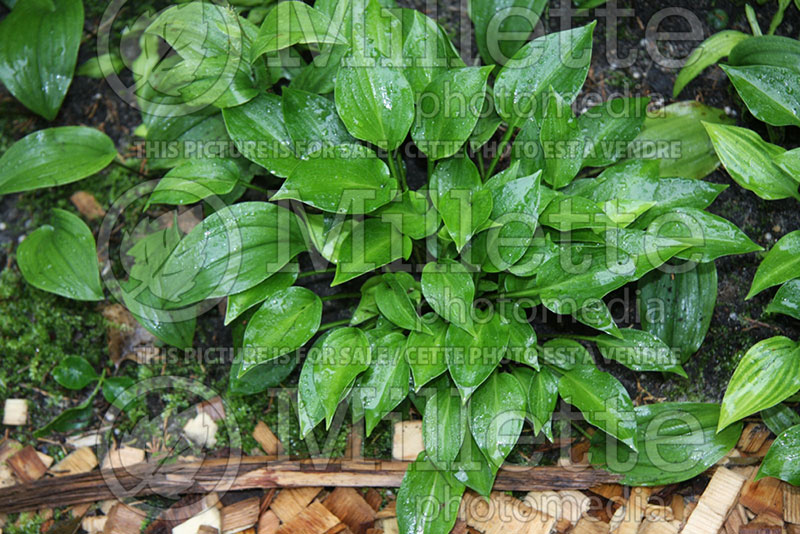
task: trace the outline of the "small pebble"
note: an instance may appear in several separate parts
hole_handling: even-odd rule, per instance
[[[738,316],[735,312],[731,312],[729,316],[729,317],[732,321],[736,321],[738,320]]]
[[[771,241],[773,238],[772,234],[768,232],[764,236],[767,241]]]
[[[0,231],[5,231],[7,228],[7,226],[5,222],[0,222]]]
[[[781,226],[776,224],[777,225],[773,226],[772,231],[776,233],[780,233],[781,229]]]

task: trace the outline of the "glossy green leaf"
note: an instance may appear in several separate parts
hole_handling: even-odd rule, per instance
[[[800,148],[795,148],[797,149],[790,150],[777,154],[773,157],[773,162],[796,180],[800,182]]]
[[[718,167],[719,162],[703,123],[730,124],[735,122],[721,110],[703,105],[695,101],[685,101],[671,104],[663,108],[654,116],[647,117],[641,132],[633,142],[631,153],[633,158],[660,159],[660,175],[666,177],[703,178]]]
[[[113,142],[107,135],[93,128],[77,126],[68,126],[47,129],[33,132],[15,143],[0,157],[0,195],[68,184],[90,176],[102,170],[115,158],[117,153]]]
[[[430,262],[423,269],[421,280],[422,293],[428,303],[440,317],[468,332],[473,332],[473,303],[475,295],[475,286],[471,275],[462,264],[453,262],[442,263]]]
[[[632,486],[653,486],[678,483],[692,478],[705,471],[721,459],[736,445],[742,430],[742,424],[734,425],[718,434],[715,427],[719,414],[719,406],[715,404],[687,403],[658,403],[636,407],[636,442],[643,445],[638,453],[631,451],[628,447],[601,433],[595,433],[589,454],[591,463],[623,476],[620,483]]]
[[[321,147],[335,145],[350,144],[355,140],[349,133],[337,115],[335,104],[329,99],[310,92],[286,87],[282,94],[282,109],[287,129],[293,141],[296,151],[301,158],[318,151]]]
[[[596,21],[585,26],[560,32],[551,33],[533,40],[520,49],[505,65],[497,76],[494,88],[496,108],[500,116],[510,124],[516,126],[531,117],[541,118],[543,111],[544,96],[551,87],[570,104],[576,97],[587,76],[591,58],[592,36]]]
[[[370,435],[378,423],[405,399],[409,390],[409,367],[404,357],[404,352],[406,344],[406,336],[398,332],[392,332],[380,338],[372,350],[372,360],[368,368],[359,379],[357,392],[365,414],[366,434]]]
[[[754,277],[747,299],[751,298],[766,289],[793,279],[800,277],[800,230],[796,230],[785,235],[775,243],[760,264]]]
[[[330,18],[323,12],[298,1],[279,2],[265,18],[253,46],[252,56],[253,60],[263,54],[287,48],[299,43],[326,43],[347,44],[347,40],[333,28]]]
[[[326,413],[320,396],[316,390],[314,375],[314,370],[316,366],[316,359],[321,356],[325,341],[336,330],[329,330],[318,337],[309,351],[302,367],[298,381],[297,407],[301,438],[305,438],[325,417]]]
[[[52,120],[56,117],[73,77],[83,30],[84,15],[83,2],[79,0],[19,0],[12,11],[0,23],[0,82],[29,109],[48,120]]]
[[[520,164],[519,175],[530,175],[543,170],[545,166],[545,157],[544,150],[540,142],[541,134],[541,125],[534,118],[530,118],[519,124],[520,130],[514,140],[512,147],[512,160]]]
[[[773,162],[773,158],[784,152],[783,148],[763,141],[759,135],[751,130],[734,126],[705,124],[719,159],[734,181],[742,187],[754,192],[760,197],[767,200],[777,200],[790,197],[800,199],[797,182]]]
[[[403,45],[402,49],[403,63],[403,73],[414,91],[415,97],[414,102],[418,101],[418,97],[433,80],[449,68],[457,68],[466,66],[442,28],[432,19],[419,11],[412,9],[402,9]]]
[[[315,293],[303,287],[291,287],[273,292],[249,320],[244,335],[243,345],[244,355],[239,371],[239,377],[252,367],[296,350],[306,343],[317,331],[320,325],[322,313],[322,301]]]
[[[649,234],[682,242],[690,247],[677,254],[677,257],[694,261],[707,262],[726,255],[737,254],[744,254],[761,250],[761,247],[752,242],[740,229],[725,219],[703,211],[691,208],[679,208],[660,216],[650,224],[647,230]]]
[[[652,271],[639,281],[639,298],[642,329],[654,335],[680,353],[681,363],[686,362],[700,347],[708,331],[716,302],[717,292],[717,271],[713,262],[699,264],[689,270],[681,269],[676,272],[664,271]]]
[[[396,325],[404,329],[415,331],[428,332],[427,328],[417,311],[417,306],[411,297],[412,293],[420,294],[413,278],[407,273],[388,273],[382,276],[382,282],[375,287],[375,299],[378,309],[384,317]]]
[[[230,295],[227,300],[225,319],[225,325],[229,324],[246,311],[265,300],[270,296],[279,291],[291,287],[297,279],[298,275],[298,265],[295,263],[288,265],[281,270],[273,274],[262,282],[240,293]]]
[[[367,141],[386,150],[395,150],[406,138],[414,119],[414,93],[401,71],[378,65],[368,67],[348,65],[344,63],[340,69],[336,80],[335,101],[339,115],[350,133],[356,138]],[[352,63],[361,60],[356,56],[351,56],[344,61]]]
[[[579,366],[564,373],[559,380],[559,393],[565,401],[579,409],[587,421],[635,450],[640,443],[636,442],[637,423],[632,402],[627,392],[620,382],[610,374],[600,371],[593,366]]]
[[[93,418],[94,412],[93,405],[93,401],[100,389],[101,385],[99,382],[92,394],[82,403],[76,406],[64,410],[44,426],[33,432],[35,438],[46,436],[54,432],[65,433],[85,427]]]
[[[635,139],[642,129],[650,98],[614,98],[603,104],[590,108],[578,117],[578,126],[585,141],[582,166],[598,167],[611,164],[625,156],[625,145]]]
[[[444,472],[448,478],[452,477],[459,483],[467,486],[481,495],[488,497],[493,487],[498,468],[489,462],[486,457],[481,451],[471,433],[467,432],[460,450],[455,460],[451,465],[449,470]]]
[[[570,104],[556,92],[552,91],[547,98],[547,104],[541,124],[540,141],[544,150],[545,164],[542,176],[543,180],[555,189],[559,189],[567,185],[576,175],[582,165],[585,141],[577,119],[573,114]]]
[[[796,460],[800,455],[800,424],[788,429],[778,436],[766,454],[757,475],[756,480],[766,477],[773,477],[787,482],[795,486],[800,485],[800,468]]]
[[[390,175],[389,168],[373,151],[363,145],[349,144],[323,148],[310,154],[296,165],[278,192],[273,196],[272,200],[295,199],[327,212],[358,214],[368,213],[389,202],[396,195],[398,186],[396,179]]]
[[[423,386],[446,371],[447,365],[444,348],[445,338],[448,326],[439,316],[432,312],[428,312],[422,318],[423,323],[426,324],[431,333],[413,331],[409,333],[405,354],[413,375],[415,391],[419,392]]]
[[[482,186],[478,169],[472,161],[464,156],[439,162],[430,178],[430,193],[433,204],[440,213],[449,234],[460,251],[488,219],[492,211],[492,199],[491,192]]]
[[[738,43],[731,51],[729,59],[730,65],[739,66],[763,65],[795,69],[800,72],[800,67],[798,61],[800,57],[800,41],[789,37],[772,35],[756,36]]]
[[[558,398],[558,379],[553,372],[546,367],[542,367],[540,371],[535,373],[528,386],[527,393],[527,403],[529,415],[531,417],[535,435],[542,431],[549,440],[553,442],[552,422],[552,418]]]
[[[527,316],[519,305],[516,309],[517,310],[505,315],[509,324],[509,340],[505,357],[512,360],[534,368],[538,370],[539,366],[538,357],[536,347],[537,337],[532,325],[527,321]]]
[[[78,390],[82,389],[94,381],[100,379],[91,364],[84,358],[77,356],[68,356],[59,362],[53,371],[53,377],[58,384],[68,389],[74,390]]]
[[[526,413],[526,394],[518,380],[512,374],[495,372],[475,391],[470,400],[470,429],[476,443],[491,464],[499,468],[515,445],[522,430]]]
[[[453,324],[448,327],[445,339],[445,352],[449,372],[460,392],[462,403],[466,403],[475,390],[489,377],[499,364],[506,350],[509,337],[509,328],[499,314],[495,314],[489,319],[474,325],[474,335]]]
[[[222,113],[227,131],[237,148],[245,158],[258,164],[279,177],[288,177],[299,161],[295,153],[294,144],[286,126],[283,114],[281,97],[273,94],[265,93],[242,105],[224,109]]]
[[[392,224],[405,235],[416,240],[422,239],[436,233],[441,223],[441,219],[438,213],[426,196],[419,191],[409,190],[404,192],[376,210],[373,215]]]
[[[355,223],[354,219],[346,219],[341,215],[324,212],[317,214],[302,210],[301,214],[306,223],[309,238],[313,246],[322,257],[334,264],[338,263],[342,241],[350,234]]]
[[[324,411],[326,425],[329,429],[333,417],[340,402],[349,390],[357,376],[369,367],[371,359],[369,342],[363,332],[356,328],[348,327],[334,330],[323,340],[319,347],[315,344],[307,356],[312,362],[312,376],[314,388]]]
[[[781,403],[761,411],[760,414],[762,419],[769,429],[777,436],[792,427],[800,424],[800,415],[792,408],[785,404]]]
[[[451,484],[445,476],[437,470],[423,451],[415,461],[408,467],[397,495],[397,521],[400,531],[406,534],[448,534],[456,521],[462,495],[465,487],[459,483]]]
[[[94,237],[86,224],[78,217],[67,211],[56,209],[53,212],[52,224],[40,227],[25,238],[17,250],[17,262],[26,281],[36,288],[73,299],[93,301],[103,300],[104,296],[99,274],[99,267]]]
[[[376,275],[366,280],[362,285],[360,290],[361,294],[361,298],[358,305],[351,318],[350,325],[355,326],[360,324],[372,318],[380,316],[375,297],[377,286],[383,283],[381,275]]]
[[[430,158],[436,160],[452,156],[458,152],[470,136],[474,129],[480,115],[488,77],[493,67],[464,67],[443,72],[431,81],[418,98],[415,121],[411,131],[411,136],[418,148]]]
[[[686,377],[686,373],[680,365],[680,355],[673,348],[651,333],[646,331],[627,328],[620,330],[621,338],[607,335],[597,336],[593,338],[603,356],[607,359],[616,361],[635,371],[656,371],[671,372]]]
[[[800,279],[796,279],[783,284],[779,289],[774,297],[765,310],[765,313],[771,314],[778,313],[792,317],[796,319],[800,320]]]
[[[373,218],[369,218],[354,225],[352,230],[342,241],[339,254],[340,259],[336,266],[336,271],[332,285],[337,285],[377,269],[382,266],[401,258],[407,259],[411,255],[412,243],[409,237],[403,235],[390,223]]]
[[[692,51],[675,80],[672,97],[676,98],[681,91],[706,68],[716,63],[722,58],[728,56],[733,48],[742,41],[750,38],[750,35],[734,30],[725,30],[713,34]]]
[[[556,338],[546,341],[540,348],[540,356],[543,361],[557,368],[565,371],[573,369],[577,367],[586,365],[593,366],[595,362],[589,351],[580,343],[574,339],[560,338]]]
[[[519,51],[535,28],[544,9],[547,5],[546,0],[472,0],[469,4],[469,16],[475,28],[475,38],[479,53],[485,64],[489,65],[494,64],[503,65]]]
[[[776,336],[756,343],[743,356],[732,376],[723,399],[717,431],[723,430],[731,424],[758,411],[772,407],[798,392],[800,388],[800,344],[782,336]]]
[[[158,109],[158,105],[154,105],[153,116],[148,113],[148,104],[140,100],[143,110],[143,123],[147,127],[146,138],[151,149],[148,154],[148,168],[153,169],[166,169],[174,167],[188,160],[209,158],[216,159],[225,155],[223,147],[227,147],[231,139],[236,143],[236,138],[233,133],[229,137],[222,114],[209,107],[192,113],[174,104],[168,110]],[[245,147],[243,153],[246,157],[256,149],[256,142],[246,129],[250,148]],[[200,146],[208,148],[200,151],[193,148]]]
[[[241,174],[238,166],[233,160],[217,159],[202,159],[198,160],[189,160],[172,169],[161,179],[148,200],[148,204],[167,204],[180,205],[196,203],[205,198],[230,193],[240,180]]]
[[[102,385],[102,395],[108,403],[113,404],[119,399],[121,404],[126,404],[127,396],[132,393],[131,389],[136,383],[133,378],[122,376],[117,377],[109,377],[104,379]],[[119,397],[125,393],[126,397]]]
[[[758,119],[774,126],[800,126],[800,99],[797,93],[797,89],[800,85],[800,72],[788,68],[756,65],[744,67],[722,66],[732,83],[752,114]]]
[[[450,379],[444,376],[434,387],[434,393],[428,397],[423,418],[422,429],[423,441],[428,458],[434,465],[443,470],[447,470],[462,448],[468,425],[467,418],[467,408],[461,404],[458,392],[451,385]]]
[[[296,215],[290,211],[268,202],[243,202],[219,210],[196,226],[175,248],[158,271],[147,282],[156,295],[166,299],[174,306],[180,306],[211,298],[220,297],[242,292],[258,284],[280,270],[297,254],[307,249]]]

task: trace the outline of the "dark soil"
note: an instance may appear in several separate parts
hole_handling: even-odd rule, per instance
[[[698,353],[685,365],[689,379],[636,374],[614,364],[613,370],[635,396],[645,391],[662,399],[719,401],[741,353],[757,341],[780,333],[799,340],[800,330],[796,322],[780,317],[762,317],[762,311],[775,291],[766,291],[751,301],[743,300],[762,255],[752,254],[718,260],[719,295],[709,335]],[[646,50],[645,25],[667,3],[648,0],[622,4],[634,10],[634,16],[621,19],[614,36],[601,18],[596,29],[592,67],[584,93],[578,100],[579,112],[587,94],[595,91],[605,98],[618,93],[629,96],[650,95],[655,106],[672,102],[671,92],[677,69],[665,68],[654,62]],[[105,81],[76,76],[56,121],[49,123],[32,115],[0,87],[0,150],[34,130],[51,126],[80,124],[99,128],[113,139],[124,156],[133,141],[132,131],[141,121],[138,111],[126,104]],[[13,257],[18,239],[41,223],[55,202],[68,207],[67,197],[75,190],[91,188],[102,205],[121,192],[104,180],[114,171],[107,170],[99,177],[53,191],[8,196],[0,201],[0,267],[16,270]],[[762,246],[769,248],[777,239],[800,226],[800,211],[794,201],[766,202],[735,185],[723,171],[715,171],[707,180],[730,185],[709,210],[731,220]],[[680,99],[694,99],[729,111],[742,124],[755,129],[767,139],[770,135],[762,124],[749,117],[721,70],[712,66],[682,91]],[[709,13],[716,9],[728,14],[727,28],[749,32],[742,3],[720,0],[669,1],[670,7],[688,10],[701,23],[704,38],[722,28],[709,28]],[[465,13],[466,5],[444,1],[404,0],[399,4],[418,8],[437,18],[456,42],[471,42],[472,31]],[[212,311],[199,320],[197,340],[215,346],[231,343],[219,313]],[[94,41],[103,7],[87,1],[86,38],[80,54],[79,65],[95,53]],[[684,59],[700,40],[662,42],[661,52],[670,57]],[[635,324],[635,286],[622,292],[625,316],[620,324]],[[800,30],[800,14],[791,6],[778,33],[796,36]],[[207,367],[206,383],[223,385],[227,371],[226,364]],[[665,18],[658,31],[687,31],[687,19],[674,16]],[[611,61],[606,39],[617,40],[619,57],[636,54],[634,62]],[[800,145],[800,129],[786,128],[780,144],[790,147]],[[758,9],[761,26],[767,28],[776,4],[772,2]],[[544,19],[546,26],[558,29],[560,22],[553,7]],[[325,322],[346,317],[348,312],[343,308],[324,318]],[[73,305],[87,314],[98,314],[95,304]],[[588,16],[574,19],[573,25],[582,24],[592,19]],[[467,58],[476,56],[473,47],[461,53]],[[319,282],[313,289],[326,290],[326,283]],[[127,178],[128,184],[140,178]],[[0,18],[7,12],[1,7]]]

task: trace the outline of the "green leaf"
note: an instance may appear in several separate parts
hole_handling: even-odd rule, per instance
[[[273,292],[249,320],[245,331],[243,345],[244,357],[239,370],[239,377],[252,367],[296,350],[306,343],[317,331],[320,325],[322,313],[322,301],[315,293],[303,287],[291,287]]]
[[[286,126],[283,114],[281,97],[273,94],[265,93],[242,105],[224,109],[222,113],[228,133],[237,148],[245,158],[260,165],[276,176],[287,178],[299,161],[295,154],[294,144]]]
[[[533,117],[520,124],[520,130],[514,140],[512,147],[512,160],[520,163],[519,174],[524,175],[531,175],[537,172],[542,171],[545,167],[545,158],[544,149],[540,143],[541,133],[540,125]]]
[[[389,168],[372,150],[362,145],[350,144],[322,148],[310,154],[296,165],[278,192],[273,196],[272,200],[295,199],[327,212],[357,214],[368,213],[389,202],[397,193],[398,185],[396,179],[390,175]]]
[[[530,117],[542,117],[544,96],[551,87],[570,104],[574,100],[584,83],[590,66],[593,32],[596,21],[585,26],[565,31],[548,34],[533,40],[520,49],[506,64],[497,76],[494,88],[496,109],[501,117],[512,126],[517,126]]]
[[[749,299],[766,289],[793,279],[800,276],[800,230],[796,230],[785,235],[772,247],[760,264],[755,275],[749,292],[746,298]]]
[[[756,343],[743,356],[732,376],[723,399],[717,431],[721,431],[733,423],[747,416],[780,403],[800,390],[800,344],[782,336],[776,336]]]
[[[443,377],[434,387],[434,393],[428,397],[423,418],[422,429],[423,440],[428,458],[434,465],[443,470],[447,470],[462,448],[467,429],[467,409],[461,404],[458,393],[454,391],[449,378]]]
[[[29,109],[48,120],[55,119],[73,77],[83,30],[84,14],[83,3],[79,0],[19,0],[12,11],[0,23],[0,82]]]
[[[194,307],[178,310],[166,310],[166,302],[153,294],[147,287],[131,277],[128,282],[120,285],[122,302],[135,319],[149,332],[166,344],[182,349],[189,349],[192,345],[198,312]]]
[[[470,333],[474,332],[472,313],[475,294],[475,287],[472,277],[462,264],[453,262],[439,263],[430,261],[423,269],[421,280],[422,293],[428,303],[440,317]]]
[[[449,68],[457,68],[466,66],[443,30],[433,19],[414,9],[402,9],[403,46],[402,50],[404,74],[415,94],[415,102],[431,81]]]
[[[446,71],[438,75],[422,92],[417,101],[416,118],[411,132],[411,136],[418,148],[430,158],[436,160],[452,156],[458,152],[470,136],[480,115],[488,77],[493,67],[465,67]]]
[[[309,352],[307,358],[311,360],[313,368],[312,375],[314,388],[324,411],[326,423],[328,429],[339,404],[352,386],[355,378],[369,367],[371,359],[370,346],[366,336],[360,329],[350,327],[335,329],[323,339],[318,348],[316,343]]]
[[[407,259],[410,255],[412,250],[412,243],[410,238],[401,234],[391,223],[372,218],[368,218],[354,225],[352,230],[343,240],[340,247],[338,263],[332,285],[337,285],[377,269],[382,266],[401,258]]]
[[[460,483],[451,484],[445,476],[437,470],[423,451],[408,468],[404,477],[397,495],[397,520],[400,532],[411,534],[448,534],[455,524],[464,488]]]
[[[589,455],[591,463],[623,476],[620,483],[633,486],[653,486],[678,483],[695,477],[719,461],[736,445],[742,430],[742,424],[735,425],[718,434],[714,431],[720,407],[716,404],[686,403],[658,403],[635,407],[637,429],[636,434],[636,443],[645,444],[638,453],[631,451],[628,447],[601,433],[596,433],[593,437]]]
[[[544,9],[547,5],[546,0],[474,0],[469,3],[469,16],[475,28],[475,38],[480,55],[486,65],[496,64],[503,65],[519,51],[535,28]]]
[[[45,426],[34,431],[33,436],[39,438],[50,434],[54,432],[65,433],[85,427],[92,419],[94,414],[93,405],[93,401],[95,397],[100,389],[101,384],[99,382],[92,394],[82,403],[76,406],[64,410],[57,416],[48,422]]]
[[[414,388],[417,393],[426,384],[446,371],[447,365],[444,348],[445,338],[448,326],[439,316],[431,311],[422,316],[422,322],[427,325],[431,333],[413,331],[409,334],[405,352],[414,380]]]
[[[798,58],[800,58],[800,41],[789,37],[770,35],[752,37],[741,42],[732,49],[729,58],[730,64],[736,66],[765,65],[770,66],[790,68],[800,72],[798,65]]]
[[[680,355],[670,346],[649,332],[628,328],[620,330],[621,338],[608,335],[597,336],[592,339],[597,345],[602,355],[607,359],[616,361],[635,371],[656,371],[671,372],[686,377],[686,373],[680,365]]]
[[[99,379],[99,377],[92,366],[85,358],[76,356],[66,356],[53,371],[53,377],[59,385],[72,390],[78,390],[82,389],[92,382]]]
[[[372,360],[369,367],[359,379],[358,388],[358,394],[365,413],[366,435],[370,435],[379,422],[405,399],[409,390],[409,368],[404,357],[404,351],[406,344],[406,336],[399,332],[392,332],[379,339],[372,350]]]
[[[780,287],[773,299],[764,311],[768,314],[780,313],[794,318],[800,320],[800,280],[791,280]]]
[[[323,12],[298,1],[279,2],[269,13],[264,20],[253,46],[252,56],[253,60],[266,53],[284,49],[300,43],[314,43],[347,44],[345,37],[334,30],[330,18]]]
[[[707,67],[714,64],[722,58],[728,56],[733,48],[742,41],[751,38],[750,35],[734,30],[725,30],[713,34],[692,51],[675,80],[672,97],[676,98],[683,89]]]
[[[297,254],[307,249],[296,215],[290,211],[268,202],[243,202],[219,210],[194,227],[190,233],[182,239],[168,257],[159,271],[146,281],[156,295],[169,301],[171,306],[177,307],[207,299],[239,293],[257,285],[281,269]]]
[[[282,109],[287,129],[301,158],[318,151],[322,147],[327,146],[349,144],[354,142],[354,138],[350,135],[336,113],[335,104],[329,99],[310,92],[284,87],[282,95]]]
[[[222,159],[202,159],[198,160],[189,160],[172,169],[161,179],[148,200],[148,205],[157,204],[167,204],[178,205],[191,204],[212,196],[224,195],[231,192],[240,180],[241,174],[239,167],[234,161]]]
[[[685,101],[671,104],[663,108],[654,116],[647,117],[641,132],[633,142],[630,152],[632,158],[655,159],[660,160],[660,176],[665,177],[703,178],[718,167],[719,161],[703,123],[730,124],[735,122],[721,110],[703,105],[695,101]]]
[[[704,262],[712,261],[722,256],[736,254],[744,254],[761,250],[761,247],[752,242],[740,229],[725,219],[703,211],[691,208],[678,208],[660,216],[648,226],[648,234],[678,241],[690,246],[675,256],[693,261]]]
[[[426,196],[419,191],[409,190],[398,196],[390,202],[380,207],[372,214],[382,220],[390,222],[400,231],[411,238],[416,240],[423,239],[435,233],[441,224],[441,219],[438,213]]]
[[[224,324],[228,325],[246,311],[265,300],[270,296],[281,290],[291,287],[297,279],[299,272],[298,264],[294,263],[288,265],[281,270],[273,274],[262,282],[240,293],[234,294],[228,296]]]
[[[477,445],[493,466],[499,468],[515,445],[522,430],[526,413],[526,395],[518,380],[512,374],[495,372],[475,391],[470,400],[470,428]]]
[[[238,366],[235,360],[231,367],[229,378],[229,393],[236,395],[253,395],[278,386],[290,375],[297,365],[297,360],[294,356],[275,359],[255,366],[239,377]]]
[[[517,305],[511,311],[511,313],[506,313],[505,316],[509,324],[509,340],[507,350],[505,357],[516,362],[532,367],[537,370],[539,369],[538,357],[536,347],[537,337],[532,325],[528,322],[528,318],[521,305]]]
[[[758,65],[745,67],[721,66],[744,101],[750,111],[756,118],[773,126],[800,126],[800,101],[798,97],[796,88],[800,85],[800,72],[788,68]]]
[[[158,109],[157,105],[145,103],[140,100],[143,110],[143,123],[146,128],[146,138],[149,146],[154,148],[147,154],[149,168],[154,169],[172,168],[187,160],[198,159],[216,159],[225,155],[225,149],[191,150],[192,147],[227,147],[231,139],[236,143],[234,134],[229,138],[222,115],[211,107],[192,113],[176,105],[168,109]],[[243,149],[243,153],[246,157],[257,148],[255,139],[249,136],[250,144]],[[151,105],[157,108],[151,111],[157,116],[151,116],[148,110]],[[173,150],[169,147],[179,147]],[[267,145],[270,149],[273,145]]]
[[[118,377],[109,377],[104,379],[102,385],[102,394],[107,403],[114,404],[118,398],[127,391],[130,395],[132,392],[128,390],[133,387],[136,383],[134,379],[129,377],[122,376]],[[121,399],[121,405],[129,404],[125,400]]]
[[[570,104],[556,92],[551,87],[540,131],[540,143],[544,150],[545,164],[542,176],[543,180],[555,189],[559,189],[567,185],[576,175],[582,166],[584,149],[584,138],[578,122],[572,111]]]
[[[758,134],[749,129],[725,125],[705,124],[717,155],[733,180],[742,187],[755,193],[764,200],[776,200],[792,197],[800,199],[797,182],[774,162],[774,158],[786,151],[782,147],[763,141]]]
[[[499,314],[495,314],[490,318],[479,323],[474,326],[474,334],[470,334],[461,328],[452,324],[448,327],[445,339],[445,354],[449,372],[460,392],[462,403],[466,403],[475,390],[487,379],[498,366],[506,350],[509,337],[509,328]]]
[[[800,469],[796,460],[800,453],[800,424],[788,429],[778,436],[768,451],[759,469],[756,480],[766,477],[773,477],[787,482],[795,486],[800,485]]]
[[[800,424],[800,417],[795,410],[785,404],[782,403],[761,411],[760,416],[769,429],[777,436],[781,434],[785,431],[794,426]]]
[[[379,312],[390,321],[401,328],[413,331],[429,332],[429,330],[417,312],[417,307],[411,298],[411,294],[419,295],[419,291],[413,278],[407,273],[388,273],[383,275],[382,282],[375,287],[375,299]]]
[[[588,422],[621,441],[636,451],[637,443],[635,438],[637,431],[637,425],[633,405],[629,395],[620,382],[610,374],[600,371],[593,366],[579,366],[564,373],[559,380],[558,391],[565,401],[579,409]]]
[[[431,201],[441,215],[448,232],[459,252],[488,219],[492,211],[492,193],[482,185],[478,169],[472,161],[464,156],[443,161],[437,165],[430,178],[430,189]]]
[[[383,283],[381,275],[376,275],[366,280],[362,285],[360,290],[361,294],[361,298],[357,307],[351,318],[350,325],[355,326],[364,322],[371,318],[379,316],[379,312],[375,298],[376,289],[379,284]]]
[[[681,364],[686,362],[700,347],[708,331],[713,314],[717,295],[717,271],[713,262],[700,263],[690,270],[680,269],[675,272],[667,271],[653,271],[640,279],[638,286],[642,329],[652,334],[680,353]]]
[[[528,386],[527,392],[527,403],[529,415],[532,421],[535,436],[542,430],[549,440],[553,442],[552,422],[551,422],[558,398],[558,379],[551,370],[543,366],[541,370],[535,373]]]
[[[374,144],[385,150],[395,150],[406,138],[414,119],[414,93],[401,71],[378,65],[367,68],[351,64],[360,60],[357,55],[344,59],[336,80],[335,95],[336,109],[348,130],[354,137]]]
[[[467,486],[481,495],[488,497],[493,487],[498,468],[491,464],[480,450],[471,433],[467,432],[460,451],[448,471],[445,471],[445,475],[454,479],[459,483]]]
[[[107,135],[93,128],[74,126],[68,126],[45,129],[31,133],[15,143],[0,158],[0,195],[68,184],[90,176],[104,169],[115,157],[117,153],[113,142]]]
[[[317,338],[308,353],[303,365],[298,381],[298,395],[297,399],[298,416],[301,438],[305,438],[325,417],[326,412],[321,399],[316,390],[314,375],[315,361],[317,357],[321,357],[325,340],[336,330],[329,330]]]
[[[785,151],[773,157],[773,162],[783,170],[798,181],[800,181],[800,148],[796,148],[796,149]]]
[[[37,288],[69,298],[79,300],[97,301],[104,299],[103,290],[100,280],[95,240],[88,226],[78,217],[67,211],[56,209],[53,212],[52,224],[40,227],[25,238],[17,250],[17,262],[26,281]]]
[[[625,145],[635,139],[640,132],[647,114],[646,110],[650,98],[616,98],[589,109],[578,117],[578,125],[585,142],[582,166],[600,167],[611,164],[625,156]]]

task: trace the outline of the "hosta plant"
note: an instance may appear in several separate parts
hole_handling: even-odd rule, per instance
[[[421,415],[425,450],[411,466],[398,495],[399,524],[404,532],[448,532],[453,522],[465,486],[486,495],[528,420],[536,433],[554,439],[551,422],[559,397],[582,413],[586,422],[596,427],[591,458],[642,486],[686,480],[712,465],[737,442],[740,424],[715,434],[719,408],[705,403],[636,407],[618,379],[595,366],[595,356],[643,372],[685,377],[682,364],[702,342],[716,295],[716,258],[760,250],[739,228],[705,210],[724,188],[700,179],[718,164],[701,121],[727,123],[723,113],[694,103],[673,104],[656,117],[646,117],[646,98],[617,98],[575,116],[572,106],[588,74],[594,24],[545,35],[519,48],[503,66],[466,66],[441,28],[426,15],[377,2],[319,0],[314,4],[278,2],[256,27],[242,10],[197,1],[165,10],[140,36],[142,53],[133,66],[149,154],[149,171],[165,170],[160,182],[145,190],[149,214],[173,205],[202,204],[206,217],[187,232],[178,224],[145,224],[121,240],[122,265],[98,265],[94,236],[78,216],[56,210],[52,224],[36,230],[20,245],[16,259],[27,281],[40,289],[83,300],[118,299],[156,338],[180,348],[191,347],[197,316],[223,298],[238,352],[230,372],[231,394],[256,394],[283,381],[300,362],[296,408],[303,436],[322,423],[329,428],[346,409],[368,434],[409,397]],[[104,167],[115,157],[106,137],[91,129],[53,129],[23,138],[1,158],[0,191],[10,193],[75,181]],[[642,287],[646,329],[619,328],[603,298],[636,280]],[[529,320],[532,312],[565,318],[571,327],[557,336],[538,334]],[[348,318],[322,323],[339,299],[352,299]],[[174,50],[165,58],[150,55],[161,39]],[[317,294],[307,282],[322,279],[329,287]],[[644,447],[649,439],[659,440],[661,454]],[[72,142],[76,153],[51,148]],[[691,326],[680,323],[690,312]]]

